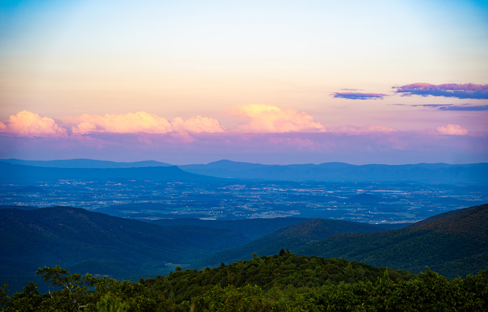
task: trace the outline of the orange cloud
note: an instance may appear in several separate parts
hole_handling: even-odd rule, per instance
[[[447,135],[464,135],[468,133],[468,130],[464,128],[463,129],[460,125],[448,124],[447,125],[438,127],[436,129],[439,133]]]
[[[36,136],[52,136],[59,137],[66,136],[66,129],[63,128],[57,125],[53,119],[46,117],[42,117],[41,115],[24,110],[15,115],[11,115],[9,119],[4,122],[0,122],[0,132],[14,134],[18,136],[25,136],[29,137]]]
[[[313,117],[303,112],[299,112],[294,109],[282,109],[275,106],[265,105],[254,104],[250,105],[238,106],[231,110],[227,110],[228,113],[245,119],[249,121],[249,124],[239,125],[236,129],[236,131],[254,133],[273,133],[296,132],[322,132],[326,131],[325,127],[321,124],[313,120]]]
[[[80,117],[81,123],[72,128],[73,133],[78,134],[84,134],[94,132],[127,133],[137,133],[139,132],[156,134],[157,133],[164,133],[171,132],[171,125],[167,119],[159,117],[155,115],[144,112],[136,112],[138,113],[118,114],[107,114],[102,116],[98,115],[91,115],[85,114]]]
[[[194,133],[210,132],[208,133],[223,132],[224,130],[220,124],[216,119],[198,116],[190,118],[185,121],[179,117],[175,118],[173,123],[162,117],[145,112],[136,112],[138,113],[118,114],[107,114],[103,116],[97,115],[89,115],[85,114],[80,117],[76,118],[78,124],[72,128],[73,133],[78,134],[84,134],[96,132],[123,133],[138,133],[161,134],[176,131],[186,131]]]

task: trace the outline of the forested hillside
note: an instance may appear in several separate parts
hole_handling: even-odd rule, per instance
[[[255,253],[252,260],[235,262],[229,265],[222,264],[215,269],[202,268],[201,271],[195,270],[176,271],[165,277],[145,280],[143,284],[156,288],[168,297],[174,298],[176,303],[181,303],[185,301],[190,301],[194,297],[202,294],[217,285],[223,287],[232,286],[237,288],[246,285],[256,285],[266,291],[272,288],[287,288],[304,289],[328,285],[336,285],[340,283],[374,282],[387,271],[394,281],[404,281],[414,278],[414,274],[404,271],[393,271],[386,268],[377,268],[357,262],[352,262],[342,259],[327,259],[315,257],[298,256],[282,249],[278,255],[258,257]]]
[[[453,213],[449,212],[444,216],[436,216],[429,222],[422,221],[418,226],[414,225],[404,229],[372,234],[355,234],[351,233],[338,235],[307,246],[296,251],[300,254],[327,257],[336,257],[363,262],[375,266],[386,266],[392,268],[419,272],[427,266],[445,276],[452,278],[461,275],[474,274],[480,270],[488,267],[488,205],[481,205]]]
[[[279,255],[263,257],[254,256],[253,260],[224,265],[214,269],[190,270],[183,271],[179,268],[169,276],[143,280],[138,283],[71,274],[61,267],[40,269],[36,272],[48,283],[59,290],[43,295],[39,293],[34,283],[27,284],[23,292],[9,295],[8,288],[0,288],[0,308],[4,311],[145,311],[243,311],[386,311],[488,311],[488,270],[482,271],[475,276],[469,276],[465,279],[449,280],[429,270],[417,275],[407,272],[375,267],[345,260],[300,256],[281,250]]]
[[[290,225],[302,222],[308,220],[305,218],[288,217],[284,218],[268,218],[252,219],[230,220],[203,220],[195,218],[160,219],[147,221],[148,222],[162,226],[183,225],[195,225],[216,228],[227,229],[244,235],[252,240],[259,238],[271,232]]]
[[[242,235],[228,230],[186,225],[163,227],[139,221],[114,217],[81,209],[65,207],[54,207],[27,211],[15,209],[0,209],[0,283],[5,282],[6,276],[31,275],[38,267],[46,265],[50,266],[59,265],[72,268],[75,272],[84,274],[88,272],[120,278],[140,274],[157,274],[161,272],[168,273],[173,267],[168,267],[168,263],[187,264],[203,258],[221,250],[249,242],[248,238]]]
[[[287,248],[293,252],[302,247],[313,243],[328,237],[341,233],[371,233],[385,231],[386,229],[360,223],[346,221],[322,219],[311,219],[279,229],[247,244],[217,253],[193,264],[192,267],[199,268],[203,266],[215,266],[222,262],[229,263],[241,260],[250,260],[251,254],[256,253],[263,256],[271,255],[281,248]]]

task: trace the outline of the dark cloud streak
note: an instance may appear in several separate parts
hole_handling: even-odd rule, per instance
[[[370,100],[383,99],[386,94],[367,93],[353,92],[336,92],[332,94],[334,98],[339,98],[357,100]]]
[[[437,110],[448,111],[488,111],[488,105],[484,105],[470,106],[466,104],[463,105],[445,104],[397,104],[393,104],[391,105],[401,106],[420,107],[437,108]]]
[[[482,105],[480,106],[449,106],[439,107],[439,110],[450,111],[488,111],[488,105]]]
[[[470,83],[466,84],[444,84],[436,85],[425,83],[415,83],[413,84],[392,87],[397,90],[395,92],[398,94],[402,94],[402,96],[408,96],[417,95],[425,97],[427,96],[448,97],[463,99],[488,99],[488,85],[474,84]]]

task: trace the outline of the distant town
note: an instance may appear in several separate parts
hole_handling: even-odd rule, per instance
[[[413,183],[336,183],[314,182],[290,182],[228,181],[194,181],[190,182],[139,180],[90,181],[74,179],[51,182],[40,181],[36,184],[28,187],[11,184],[0,185],[0,204],[5,207],[10,205],[40,207],[65,206],[83,208],[93,211],[126,218],[145,220],[176,218],[190,218],[229,220],[240,219],[286,217],[323,218],[353,221],[374,224],[392,224],[416,222],[437,214],[452,210],[486,203],[488,199],[488,189],[484,187],[465,184],[451,185]]]

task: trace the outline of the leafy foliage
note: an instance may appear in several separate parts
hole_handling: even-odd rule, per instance
[[[364,264],[335,259],[325,259],[314,257],[302,257],[283,251],[280,256],[264,257],[253,256],[253,260],[201,271],[179,270],[164,278],[142,280],[138,283],[101,278],[95,278],[88,274],[84,276],[72,274],[58,266],[54,268],[44,268],[37,271],[47,283],[62,289],[41,295],[35,284],[30,283],[21,291],[9,297],[5,285],[0,290],[0,306],[2,311],[157,311],[428,311],[488,311],[488,269],[480,272],[475,276],[470,275],[465,279],[450,280],[430,270],[417,275],[385,268],[374,268]],[[320,274],[324,272],[336,276],[316,285],[311,270],[313,266]],[[283,267],[284,271],[270,274],[269,269]],[[206,284],[198,288],[196,283]]]
[[[341,282],[351,283],[373,281],[384,274],[388,269],[384,268],[377,268],[357,262],[351,262],[341,259],[328,259],[313,257],[298,256],[287,251],[282,250],[279,255],[260,257],[253,253],[253,260],[247,261],[240,261],[227,266],[222,263],[220,267],[214,269],[188,270],[172,273],[168,276],[155,279],[148,279],[144,282],[167,296],[174,298],[177,303],[188,301],[193,297],[201,294],[217,285],[224,287],[231,286],[238,288],[247,285],[255,285],[267,291],[274,287],[282,288],[290,286],[296,289],[307,289],[327,285],[335,285]],[[404,271],[390,271],[395,280],[409,280],[415,276],[411,273]]]

